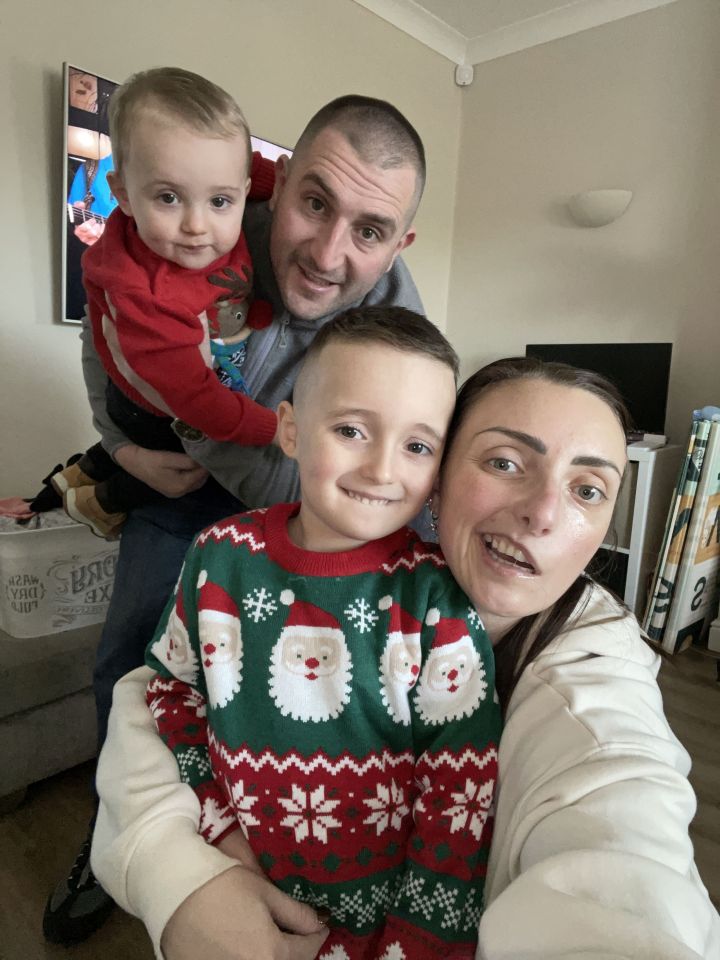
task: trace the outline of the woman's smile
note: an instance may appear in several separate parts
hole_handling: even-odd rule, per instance
[[[535,563],[528,551],[512,540],[502,535],[483,533],[481,538],[490,558],[502,567],[508,567],[510,572],[526,575],[534,575],[539,572]]]

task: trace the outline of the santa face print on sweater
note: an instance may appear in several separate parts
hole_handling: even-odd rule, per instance
[[[415,706],[423,721],[433,725],[460,719],[473,713],[486,696],[487,684],[481,659],[466,631],[464,623],[458,619],[447,618],[437,622],[437,611],[430,611],[426,619],[427,623],[437,623],[436,636],[421,674],[415,698]]]
[[[406,726],[411,722],[409,695],[417,682],[421,663],[421,649],[420,645],[421,625],[417,619],[411,615],[389,595],[381,598],[378,604],[379,610],[389,610],[389,622],[388,639],[380,659],[380,680],[382,700],[393,720]]]
[[[158,640],[151,647],[152,653],[179,679],[193,686],[197,682],[198,668],[198,662],[189,640],[188,632],[182,617],[184,613],[181,594],[178,594],[175,605],[169,615],[165,629]]]
[[[198,578],[198,611],[197,618],[200,649],[209,702],[214,707],[227,705],[240,688],[242,677],[242,664],[243,652],[239,612],[234,600],[223,588],[208,580],[206,571],[202,571]]]
[[[397,722],[407,726],[411,722],[409,696],[416,683],[420,672],[421,650],[419,642],[399,634],[394,634],[389,637],[380,661],[381,691],[383,701],[386,705],[390,716]]]
[[[320,630],[304,634],[292,629],[285,629],[273,650],[271,666],[270,693],[281,713],[296,720],[316,722],[337,718],[349,700],[351,675],[351,661],[344,637],[340,631],[335,634]]]
[[[344,635],[336,619],[320,608],[310,603],[296,601],[293,592],[286,589],[281,596],[281,601],[292,608],[278,641],[272,650],[269,687],[271,696],[283,716],[289,716],[295,720],[317,722],[337,718],[349,700],[352,675],[351,660]]]
[[[199,636],[209,701],[214,706],[225,706],[240,689],[242,661],[242,648],[240,620],[222,615],[201,614],[199,618]]]

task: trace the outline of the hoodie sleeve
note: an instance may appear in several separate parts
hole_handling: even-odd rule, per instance
[[[525,670],[511,699],[499,755],[499,786],[494,837],[486,889],[487,907],[480,925],[478,957],[487,960],[552,960],[580,957],[685,960],[720,957],[720,927],[717,914],[698,875],[688,831],[697,804],[688,779],[689,757],[668,726],[657,681],[658,657],[642,640],[634,617],[597,609],[592,603],[580,625],[558,640]]]
[[[155,722],[146,705],[145,691],[154,674],[150,667],[140,667],[123,678],[115,685],[107,739],[99,759],[97,781],[100,804],[94,832],[91,859],[92,868],[104,888],[123,909],[142,920],[148,930],[158,957],[163,930],[171,917],[184,900],[206,883],[238,864],[205,841],[198,831],[200,819],[200,802],[192,787],[180,782],[176,760],[157,734]]]

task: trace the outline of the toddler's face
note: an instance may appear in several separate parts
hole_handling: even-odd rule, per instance
[[[134,218],[141,239],[156,254],[187,269],[203,269],[234,248],[240,235],[247,191],[249,187],[247,153],[244,139],[239,135],[230,139],[220,139],[200,134],[174,120],[170,121],[153,111],[143,110],[138,113],[133,129],[128,157],[122,173],[110,173],[108,180],[123,212]]]

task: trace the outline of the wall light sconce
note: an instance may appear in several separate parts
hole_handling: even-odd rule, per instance
[[[580,226],[599,227],[613,222],[623,215],[629,206],[633,196],[632,191],[623,189],[600,189],[587,191],[574,195],[568,202],[568,209],[573,220]]]

